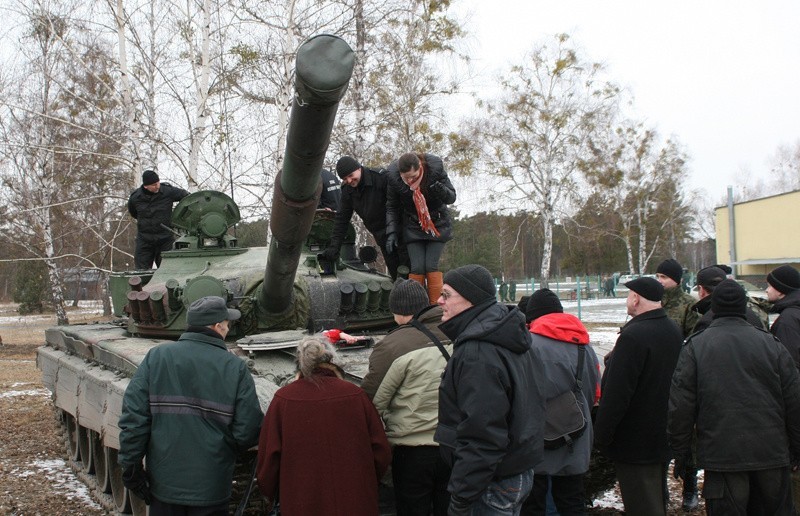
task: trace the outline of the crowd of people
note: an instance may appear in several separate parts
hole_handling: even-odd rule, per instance
[[[444,243],[453,236],[447,208],[456,195],[438,156],[408,153],[381,172],[369,169],[345,155],[335,168],[342,181],[340,200],[329,208],[337,213],[333,239],[320,258],[336,260],[351,213],[358,213],[378,243],[393,277],[405,254],[412,274],[396,281],[388,302],[397,326],[373,347],[367,373],[359,386],[346,380],[331,340],[354,338],[342,332],[307,337],[298,346],[296,379],[276,391],[264,415],[245,362],[228,352],[224,341],[231,323],[242,315],[213,295],[191,303],[187,312],[187,330],[178,341],[151,349],[126,389],[120,421],[120,462],[126,487],[150,505],[150,514],[227,515],[236,456],[258,444],[255,478],[268,509],[287,515],[376,515],[379,510],[379,485],[391,476],[397,515],[544,515],[553,509],[562,515],[587,514],[584,481],[594,449],[613,463],[626,515],[667,515],[669,471],[683,482],[682,507],[689,512],[699,507],[698,470],[704,470],[703,495],[707,514],[794,514],[791,473],[800,463],[800,271],[785,264],[767,274],[766,303],[752,301],[721,265],[703,268],[697,273],[698,300],[682,289],[683,267],[673,258],[658,264],[655,278],[641,277],[627,282],[626,321],[611,352],[598,360],[583,323],[564,311],[557,293],[542,288],[516,305],[498,298],[495,281],[488,269],[474,263],[441,273],[437,267]],[[771,326],[762,309],[766,306],[777,316]],[[338,192],[335,178],[326,180],[332,195]]]

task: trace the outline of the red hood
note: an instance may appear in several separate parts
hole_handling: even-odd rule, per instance
[[[539,317],[530,323],[529,330],[531,333],[540,335],[560,341],[572,343],[578,345],[587,345],[589,342],[589,333],[578,318],[568,313],[552,313]]]

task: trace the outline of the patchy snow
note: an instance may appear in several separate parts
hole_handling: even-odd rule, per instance
[[[38,322],[42,323],[46,323],[50,321],[55,321],[55,315],[51,313],[35,314],[21,315],[15,312],[14,315],[8,315],[0,316],[0,325],[23,324],[29,324]],[[69,308],[68,315],[78,314],[85,315],[102,315],[103,311],[102,300],[80,300],[77,309]],[[65,300],[65,306],[71,306],[72,300]],[[4,310],[3,313],[8,314],[13,313],[9,310]]]
[[[58,459],[53,459],[49,460],[36,460],[28,464],[26,469],[22,470],[16,469],[10,473],[20,478],[36,477],[38,483],[46,482],[52,485],[53,489],[57,492],[62,494],[68,499],[75,499],[79,500],[87,506],[97,509],[102,510],[102,507],[91,498],[88,488],[79,480],[67,465],[64,460]]]
[[[0,398],[10,398],[28,396],[50,396],[50,391],[46,389],[32,389],[28,390],[17,390],[7,391],[0,393]]]
[[[592,502],[592,507],[595,508],[612,509],[620,511],[624,511],[624,506],[621,498],[618,489],[614,487],[598,495]]]

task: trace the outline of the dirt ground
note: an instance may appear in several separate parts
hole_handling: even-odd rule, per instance
[[[47,391],[43,387],[35,361],[35,349],[44,342],[44,330],[56,323],[53,316],[35,316],[19,317],[13,305],[0,305],[0,410],[0,485],[0,514],[17,516],[63,514],[100,515],[107,513],[91,497],[69,468],[63,436]],[[589,510],[589,514],[620,514],[621,503],[617,492],[609,492],[603,501],[598,501],[598,506]],[[685,514],[680,510],[680,484],[670,478],[671,501],[669,515]],[[98,315],[87,315],[71,310],[70,322],[91,322],[99,319]]]

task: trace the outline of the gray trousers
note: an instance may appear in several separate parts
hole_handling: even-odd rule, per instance
[[[667,501],[664,497],[663,485],[666,479],[666,463],[636,464],[614,462],[626,516],[665,516]]]

